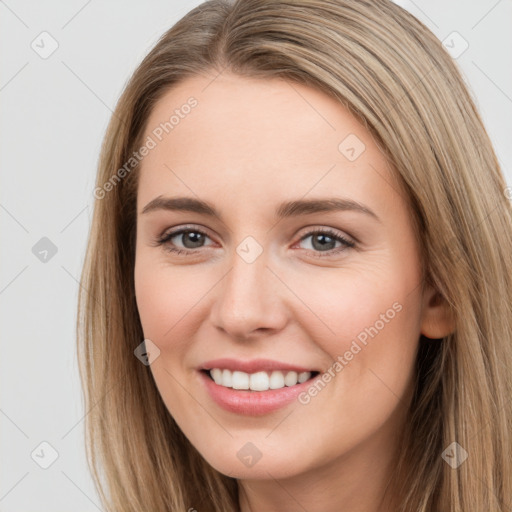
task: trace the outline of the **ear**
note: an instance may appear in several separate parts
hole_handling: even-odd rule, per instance
[[[421,324],[421,334],[430,339],[440,339],[454,332],[455,328],[455,320],[450,307],[442,295],[434,288],[430,285],[427,285],[424,290],[423,297]]]

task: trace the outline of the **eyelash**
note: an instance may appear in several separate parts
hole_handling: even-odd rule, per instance
[[[334,256],[340,252],[350,248],[354,248],[357,244],[338,234],[334,231],[330,229],[319,229],[308,232],[298,241],[300,242],[313,235],[321,234],[326,235],[335,240],[340,242],[344,245],[335,249],[331,249],[327,251],[316,251],[312,250],[316,257],[320,257],[321,258]],[[187,256],[191,255],[196,251],[192,249],[187,250],[171,247],[168,242],[177,235],[188,233],[198,233],[209,238],[207,234],[203,231],[201,229],[189,227],[190,228],[182,228],[178,230],[164,234],[156,240],[155,246],[162,246],[165,250],[175,254]]]

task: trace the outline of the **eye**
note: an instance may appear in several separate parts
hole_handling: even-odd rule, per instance
[[[341,252],[349,248],[353,248],[356,244],[350,240],[330,229],[320,229],[313,231],[311,231],[302,237],[299,243],[311,237],[311,241],[310,245],[313,251],[316,252],[315,257],[323,257],[332,256]],[[337,248],[335,247],[336,243],[340,244]]]
[[[184,227],[165,233],[156,240],[155,246],[163,246],[165,250],[176,254],[188,256],[194,253],[194,249],[198,249],[205,246],[205,240],[210,238],[205,232],[198,228],[194,227]],[[350,240],[330,229],[318,229],[307,233],[300,239],[299,244],[311,237],[310,249],[315,253],[315,257],[326,257],[335,255],[349,248],[355,247],[356,243]],[[182,248],[173,241],[174,238],[177,241],[181,241]],[[339,244],[337,248],[335,244]]]
[[[187,228],[183,228],[163,234],[156,242],[156,246],[163,246],[165,250],[176,254],[189,255],[194,253],[193,249],[202,248],[206,238],[209,238],[207,234],[198,228],[192,227]],[[184,248],[176,247],[175,243],[172,241],[173,239],[180,240]]]

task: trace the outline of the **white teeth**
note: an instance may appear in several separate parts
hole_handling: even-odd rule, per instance
[[[279,371],[275,371],[271,373],[269,385],[270,389],[279,389],[284,387],[285,386],[285,382],[283,373]]]
[[[264,391],[271,389],[279,389],[292,386],[306,381],[311,378],[312,372],[306,372],[298,373],[294,371],[283,372],[281,371],[274,371],[270,372],[262,371],[251,374],[239,371],[232,371],[225,369],[213,368],[209,372],[216,384],[226,387],[241,390]]]
[[[285,385],[289,387],[290,386],[297,384],[298,380],[298,376],[297,372],[293,371],[289,371],[291,372],[288,372],[284,379]]]
[[[309,372],[303,372],[298,375],[298,382],[301,383],[305,382],[307,380],[311,377],[311,373]]]
[[[222,381],[217,384],[223,385],[228,387],[232,387],[232,372],[229,370],[226,369],[222,370]]]
[[[250,389],[256,391],[264,391],[269,389],[269,377],[267,373],[262,371],[250,375],[249,386]]]
[[[232,385],[233,389],[238,389],[245,390],[249,389],[249,374],[242,372],[238,371],[234,371],[232,374]]]
[[[216,369],[212,369],[210,373],[216,384],[221,384],[223,380],[222,376],[223,372],[221,369],[215,368]]]

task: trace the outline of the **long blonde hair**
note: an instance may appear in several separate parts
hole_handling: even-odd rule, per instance
[[[365,124],[389,159],[411,204],[423,261],[425,281],[436,287],[457,319],[455,332],[441,340],[419,343],[415,392],[393,482],[402,512],[506,511],[512,504],[512,406],[512,210],[505,194],[506,183],[486,131],[457,67],[434,35],[416,18],[388,0],[211,0],[196,7],[165,33],[131,77],[115,109],[104,140],[97,177],[97,196],[81,282],[77,325],[79,362],[86,407],[86,442],[89,465],[105,508],[110,512],[203,510],[227,512],[239,510],[237,481],[214,470],[191,445],[167,411],[147,366],[134,357],[134,349],[144,340],[134,295],[137,166],[112,183],[112,176],[126,164],[139,144],[152,107],[167,90],[188,76],[227,69],[242,76],[285,79],[314,87],[337,99]],[[455,469],[444,460],[441,453],[455,441],[468,453],[467,459]]]

